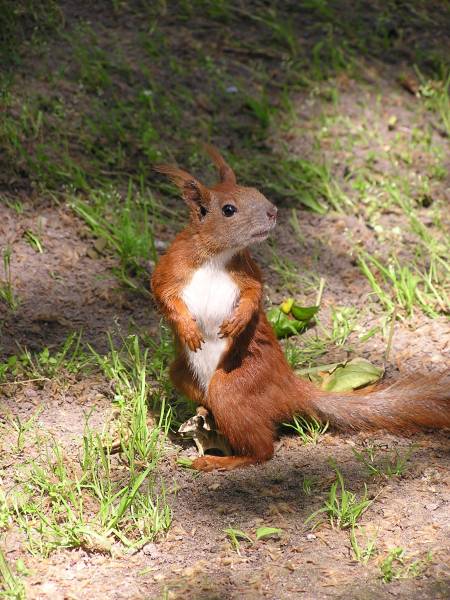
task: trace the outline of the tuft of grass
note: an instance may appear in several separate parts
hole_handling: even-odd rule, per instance
[[[283,348],[285,356],[288,362],[292,369],[297,368],[302,362],[302,349],[296,345],[292,338],[287,338],[284,342]]]
[[[147,378],[150,363],[149,350],[143,350],[137,336],[130,336],[121,350],[112,349],[107,356],[93,355],[114,388],[114,400],[118,407],[114,432],[107,426],[102,434],[91,429],[87,414],[81,452],[78,461],[71,458],[56,440],[41,435],[35,446],[41,449],[39,456],[28,464],[16,469],[17,485],[7,500],[15,520],[26,536],[29,549],[34,554],[47,556],[57,548],[81,547],[91,551],[110,552],[113,544],[120,543],[130,549],[138,548],[168,528],[171,521],[171,511],[166,501],[164,486],[157,478],[157,467],[161,459],[170,424],[171,411],[166,407],[164,394],[157,395]],[[15,427],[18,433],[18,450],[23,446],[23,437],[31,428],[30,421]],[[148,406],[149,401],[158,409],[155,417],[149,414]],[[122,462],[127,463],[127,469],[123,470]]]
[[[7,560],[0,546],[0,598],[3,598],[13,600],[25,600],[26,598],[25,587],[23,583],[20,579],[14,572]]]
[[[240,554],[240,540],[248,542],[252,544],[268,537],[277,536],[282,533],[283,529],[269,526],[261,526],[255,530],[255,541],[250,535],[244,531],[230,527],[222,531],[227,534],[232,547],[239,556]]]
[[[144,335],[139,339],[134,335],[122,340],[122,345],[121,349],[116,349],[110,339],[110,353],[103,357],[95,354],[97,362],[108,379],[114,382],[114,402],[117,402],[119,407],[127,404],[127,397],[136,387],[136,381],[142,381],[142,370],[145,370],[147,380],[156,384],[147,383],[151,392],[147,398],[151,411],[156,414],[166,411],[170,411],[170,427],[175,430],[195,413],[196,404],[178,394],[174,394],[172,384],[170,380],[168,367],[174,356],[173,338],[169,327],[162,320],[159,329],[159,337]],[[141,347],[145,347],[144,352]]]
[[[341,187],[337,179],[333,174],[331,168],[327,162],[319,162],[295,157],[285,149],[275,154],[257,154],[253,152],[249,156],[242,155],[230,162],[243,180],[254,183],[271,197],[292,201],[319,214],[325,214],[330,207],[341,214],[353,208],[353,203]]]
[[[10,356],[6,364],[10,373],[15,376],[26,377],[35,380],[51,379],[68,374],[76,374],[82,372],[86,372],[91,368],[93,363],[92,356],[86,352],[82,344],[82,332],[72,332],[66,339],[60,350],[53,352],[48,347],[44,347],[40,352],[32,353],[26,348],[19,356]]]
[[[93,352],[94,360],[101,368],[110,382],[117,407],[115,422],[106,424],[103,433],[92,430],[89,423],[91,415],[86,416],[83,441],[78,460],[69,455],[57,440],[37,431],[34,445],[39,451],[37,458],[15,468],[16,485],[0,501],[0,524],[10,525],[12,521],[24,532],[30,552],[37,555],[47,556],[56,549],[80,547],[92,552],[111,552],[113,545],[119,543],[131,550],[138,548],[167,529],[171,522],[171,511],[166,501],[164,483],[158,479],[157,468],[162,457],[170,424],[171,412],[166,406],[166,390],[156,390],[148,379],[147,374],[166,376],[165,360],[166,350],[156,347],[144,349],[136,336],[129,336],[120,350],[115,350],[111,342],[111,351],[103,357]],[[84,350],[80,364],[79,337],[70,335],[64,347],[56,356],[44,351],[36,356],[27,353],[21,373],[28,369],[28,374],[56,376],[64,369],[78,369],[85,357]],[[36,432],[35,421],[37,414],[24,422],[18,420],[6,421],[5,427],[11,427],[17,436],[16,452],[20,453],[24,449],[26,437]],[[155,410],[155,417],[148,412],[149,403]],[[123,462],[128,465],[124,471]]]
[[[41,40],[45,34],[54,33],[64,20],[59,3],[55,0],[42,0],[38,3],[31,0],[20,0],[12,3],[2,2],[0,14],[0,29],[2,33],[0,41],[0,57],[4,65],[9,67],[17,64],[20,60],[24,43],[31,40],[35,43]]]
[[[160,369],[160,359],[158,354],[151,356],[148,348],[143,350],[139,339],[135,334],[123,340],[123,348],[116,350],[110,337],[110,352],[104,357],[92,350],[98,364],[114,388],[114,402],[119,409],[117,438],[115,442],[133,471],[136,464],[144,464],[160,445],[159,439],[162,432],[166,435],[170,426],[171,418],[171,411],[167,403],[167,390],[162,386],[158,389],[152,388],[147,376]],[[148,413],[147,403],[158,416],[156,422],[151,422],[153,418]],[[164,377],[167,377],[166,372],[167,365],[164,366]]]
[[[11,499],[15,520],[26,536],[30,552],[37,555],[47,556],[56,549],[81,547],[91,551],[110,552],[113,544],[118,541],[129,548],[138,548],[170,525],[170,509],[162,502],[163,496],[158,497],[150,478],[156,462],[152,459],[146,469],[119,479],[111,457],[104,450],[99,436],[86,433],[84,437],[83,453],[78,466],[69,460],[61,446],[54,440],[37,460],[33,461],[28,472],[23,474],[20,483],[20,496],[16,491]]]
[[[228,537],[230,541],[232,547],[239,556],[240,554],[240,540],[244,540],[253,543],[252,538],[245,532],[231,527],[224,530]]]
[[[91,195],[91,199],[89,203],[77,199],[72,205],[75,212],[89,225],[95,236],[105,244],[107,248],[115,252],[120,260],[120,267],[115,270],[117,276],[124,284],[142,292],[148,294],[146,287],[138,286],[133,278],[148,273],[147,264],[149,260],[157,261],[157,251],[155,246],[154,223],[159,214],[157,206],[152,196],[149,196],[149,202],[144,201],[141,196],[135,193],[131,182],[124,201],[114,189],[101,189]]]
[[[25,239],[35,251],[39,253],[43,253],[43,247],[42,242],[39,236],[31,231],[32,230],[26,230],[24,234]]]
[[[338,346],[343,346],[354,329],[356,324],[357,316],[357,309],[353,307],[332,307],[332,311],[331,315],[332,321],[332,330],[330,336],[334,344]]]
[[[299,436],[304,444],[316,445],[321,437],[327,430],[329,425],[328,422],[323,424],[313,417],[307,419],[301,416],[293,416],[293,423],[284,423],[285,426],[294,430]]]
[[[270,102],[267,94],[264,90],[259,97],[255,96],[246,96],[246,105],[250,110],[253,115],[258,121],[262,130],[264,131],[268,129],[271,123],[274,112],[274,108]]]
[[[5,361],[0,363],[0,384],[6,379],[8,372],[13,374],[17,374],[16,367],[18,360],[18,356],[12,355]]]
[[[408,318],[414,314],[414,309],[418,308],[430,317],[436,317],[442,312],[447,312],[450,306],[450,302],[444,290],[440,292],[434,284],[432,272],[424,273],[420,271],[417,265],[413,265],[413,269],[406,265],[402,265],[395,256],[387,265],[380,260],[361,250],[358,256],[358,265],[370,284],[372,289],[387,312],[392,314],[396,306],[400,307]]]
[[[416,65],[416,72],[421,83],[419,88],[418,95],[422,98],[427,109],[437,114],[441,122],[443,130],[447,136],[450,136],[450,71],[444,67],[442,69],[441,78],[437,80],[426,79]]]
[[[23,213],[25,209],[23,202],[19,200],[14,200],[6,198],[0,197],[0,202],[5,200],[6,205],[12,210],[13,210],[19,215],[23,214]]]
[[[305,495],[309,496],[312,495],[314,488],[317,484],[317,480],[316,477],[307,476],[305,475],[302,480],[302,489]]]
[[[3,262],[4,280],[0,282],[0,297],[12,311],[16,311],[19,305],[19,300],[16,294],[15,294],[12,282],[11,261],[12,251],[10,247],[8,247],[3,250]]]
[[[306,519],[305,524],[311,522],[318,516],[322,514],[327,514],[332,527],[341,529],[354,528],[358,520],[374,501],[367,498],[367,489],[366,485],[364,495],[360,498],[345,488],[343,476],[337,466],[332,463],[336,476],[336,480],[332,485],[330,489],[324,506],[313,513]]]
[[[406,472],[409,467],[408,462],[417,447],[413,444],[402,454],[397,448],[390,452],[389,456],[380,462],[376,462],[376,451],[373,446],[369,446],[359,451],[353,448],[353,453],[356,459],[363,464],[371,475],[389,478],[396,476],[401,477]]]
[[[31,417],[24,421],[22,421],[18,415],[13,418],[7,418],[7,424],[15,431],[17,435],[16,442],[16,448],[17,452],[21,453],[25,447],[26,437],[27,433],[31,431],[36,424],[36,420],[39,415],[39,411],[36,411]]]
[[[366,535],[366,541],[364,546],[361,546],[356,535],[356,528],[352,527],[350,531],[350,541],[353,552],[356,560],[364,565],[367,564],[370,559],[375,556],[377,552],[376,545],[376,536],[371,537]],[[358,532],[360,533],[364,531],[358,526]]]
[[[316,333],[302,335],[301,346],[296,346],[294,341],[290,342],[289,340],[286,341],[285,348],[286,353],[289,363],[293,369],[299,371],[299,368],[304,369],[315,363],[320,356],[325,355],[330,346],[330,341],[328,337],[321,337]]]
[[[297,57],[299,50],[298,38],[294,24],[291,20],[286,19],[277,13],[276,9],[267,9],[262,15],[252,14],[251,17],[255,20],[262,22],[265,26],[269,28],[276,41],[289,52],[291,58],[294,59]]]
[[[324,214],[327,210],[327,205],[331,207],[338,212],[344,212],[348,208],[352,208],[352,202],[343,191],[326,163],[319,164],[303,159],[287,158],[279,157],[274,172],[270,174],[270,180],[264,178],[264,186],[282,197],[295,199],[301,204],[320,214]]]
[[[6,501],[6,495],[2,487],[0,487],[0,531],[7,529],[11,522],[11,516],[8,505]]]
[[[345,71],[351,71],[354,66],[354,62],[351,50],[344,40],[337,39],[332,22],[325,25],[325,35],[314,46],[312,50],[312,57],[311,76],[315,81],[326,80],[330,75]]]
[[[389,583],[397,579],[415,578],[421,576],[426,570],[432,559],[432,555],[429,551],[424,559],[419,559],[413,560],[407,556],[405,549],[401,547],[396,547],[390,549],[387,555],[380,564],[381,578],[384,583]]]
[[[437,213],[438,219],[434,223],[435,227],[431,230],[422,221],[411,201],[399,193],[398,189],[392,187],[390,190],[390,196],[395,203],[403,210],[409,221],[411,230],[415,235],[418,242],[415,252],[417,259],[427,266],[426,278],[430,282],[429,284],[435,291],[434,293],[439,304],[444,303],[446,283],[448,289],[448,281],[450,274],[450,265],[446,258],[450,251],[450,239],[444,227],[440,222],[439,216],[439,212]]]

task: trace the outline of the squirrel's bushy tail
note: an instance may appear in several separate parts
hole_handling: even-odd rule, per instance
[[[343,393],[324,392],[316,389],[309,397],[308,408],[311,414],[322,421],[328,421],[330,425],[342,430],[369,430],[382,429],[399,433],[409,433],[422,429],[433,429],[450,428],[450,374],[425,377],[415,376],[400,380],[392,385],[369,392],[362,391]],[[299,387],[302,389],[302,381]],[[303,405],[300,409],[306,409]]]

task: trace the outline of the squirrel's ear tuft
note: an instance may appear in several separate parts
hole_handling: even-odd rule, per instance
[[[220,177],[220,181],[223,183],[228,183],[234,185],[236,184],[236,177],[234,172],[230,166],[226,162],[217,149],[213,146],[208,144],[204,144],[205,149],[215,164],[218,169]]]
[[[182,190],[185,183],[195,178],[191,175],[185,171],[174,166],[165,164],[160,164],[153,167],[154,170],[165,175]]]
[[[187,172],[174,166],[162,164],[153,167],[155,171],[167,175],[172,182],[180,189],[183,199],[189,204],[198,206],[201,205],[207,205],[210,201],[210,196],[208,190],[203,184],[190,174]]]

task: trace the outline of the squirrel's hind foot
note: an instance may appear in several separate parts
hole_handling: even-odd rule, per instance
[[[260,462],[257,458],[248,456],[219,456],[207,455],[193,460],[192,467],[199,471],[210,472],[214,470],[232,470],[241,467]]]

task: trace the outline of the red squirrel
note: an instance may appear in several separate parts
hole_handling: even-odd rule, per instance
[[[208,188],[189,173],[173,166],[161,165],[154,168],[169,177],[178,187],[190,213],[190,223],[176,237],[155,268],[151,283],[155,299],[176,337],[177,355],[170,369],[171,379],[176,389],[212,413],[219,431],[227,437],[234,454],[230,456],[202,456],[192,462],[196,470],[232,469],[272,458],[277,424],[290,420],[293,415],[312,416],[342,430],[371,430],[380,428],[399,433],[408,433],[423,428],[450,428],[450,385],[446,376],[410,378],[371,392],[328,393],[316,388],[313,384],[296,376],[289,366],[262,306],[262,279],[260,270],[249,254],[248,246],[266,240],[276,224],[277,208],[256,189],[237,185],[235,173],[215,148],[208,146],[207,150],[219,170],[220,182]]]

